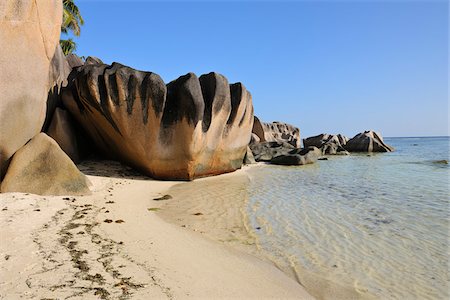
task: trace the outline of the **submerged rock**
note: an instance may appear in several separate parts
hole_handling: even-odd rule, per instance
[[[90,183],[86,176],[80,172],[72,161],[61,149],[56,142],[44,133],[40,133],[31,140],[14,154],[1,186],[1,192],[16,192],[29,193],[41,195],[83,195],[90,194],[89,187]]]
[[[394,151],[394,148],[384,143],[382,136],[378,132],[372,131],[366,131],[358,134],[347,142],[345,149],[350,152],[389,152]]]
[[[275,141],[282,142],[286,142],[297,148],[301,147],[300,146],[300,132],[298,128],[286,123],[277,122],[267,123],[261,122],[255,115],[252,131],[255,135],[259,138],[260,142],[270,142]]]
[[[114,62],[112,65],[98,64],[86,64],[78,68],[67,88],[63,93],[63,101],[65,106],[86,131],[104,155],[121,160],[154,178],[163,179],[190,179],[233,171],[241,167],[250,137],[253,124],[253,109],[251,95],[241,83],[229,84],[225,77],[215,72],[199,77],[192,73],[187,74],[165,85],[161,78],[155,73],[139,71]]]

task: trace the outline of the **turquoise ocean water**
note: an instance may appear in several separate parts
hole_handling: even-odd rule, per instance
[[[421,138],[386,138],[385,142],[395,147],[396,152],[368,155],[335,156],[312,165],[296,167],[266,166],[249,169],[251,181],[248,187],[248,204],[246,209],[249,217],[249,227],[256,232],[258,248],[282,269],[296,277],[313,295],[322,296],[340,289],[352,291],[361,296],[374,296],[380,299],[449,299],[449,173],[449,141],[448,137]],[[323,282],[317,288],[316,282]]]

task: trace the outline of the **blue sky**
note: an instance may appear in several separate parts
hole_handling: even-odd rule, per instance
[[[155,72],[168,82],[188,72],[200,74],[216,71],[226,76],[230,82],[242,82],[253,95],[255,114],[265,121],[283,121],[299,126],[302,137],[323,133],[342,133],[351,137],[358,132],[369,129],[379,130],[384,136],[421,136],[449,134],[448,77],[448,1],[287,1],[232,1],[228,2],[208,1],[195,2],[117,1],[77,0],[85,22],[80,37],[76,39],[78,45],[77,54],[97,56],[107,63],[116,61],[137,69]]]

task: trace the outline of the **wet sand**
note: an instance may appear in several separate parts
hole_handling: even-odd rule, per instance
[[[172,299],[195,298],[221,299],[226,298],[272,298],[311,299],[303,287],[280,271],[272,264],[240,250],[255,243],[243,230],[239,218],[230,218],[230,223],[214,233],[227,243],[222,243],[193,227],[187,220],[184,224],[168,223],[159,216],[174,199],[158,199],[167,194],[167,190],[180,182],[155,181],[134,172],[130,169],[114,162],[100,162],[90,161],[78,166],[87,175],[93,184],[93,195],[81,197],[53,197],[16,193],[0,194],[0,298],[5,299],[57,299]],[[240,215],[239,207],[230,203],[228,207],[236,216]],[[222,176],[243,176],[241,171]],[[202,212],[192,212],[192,217],[202,217]],[[197,181],[205,183],[209,178]]]

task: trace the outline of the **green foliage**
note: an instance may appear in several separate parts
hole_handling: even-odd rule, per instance
[[[71,53],[76,50],[76,44],[73,40],[73,39],[70,38],[66,40],[60,40],[60,45],[64,54],[67,55]]]
[[[72,32],[76,36],[80,36],[81,27],[84,23],[83,19],[78,8],[72,0],[63,0],[63,21],[61,27],[61,32],[65,34]],[[61,47],[65,55],[69,54],[76,50],[76,43],[70,38],[65,40],[61,38],[60,43]]]

